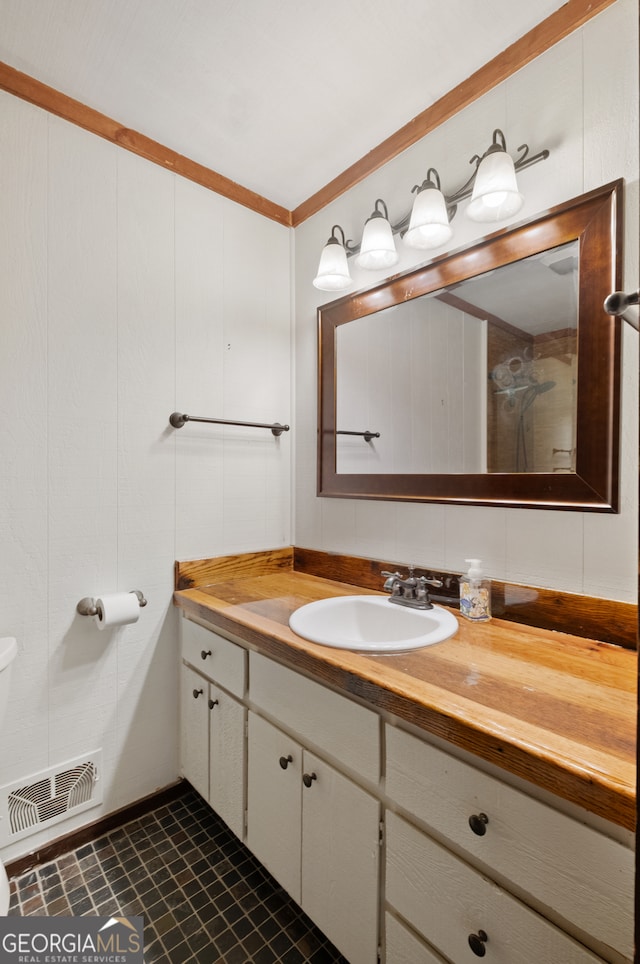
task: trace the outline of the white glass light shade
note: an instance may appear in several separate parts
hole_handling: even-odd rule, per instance
[[[488,153],[479,165],[474,185],[471,201],[467,209],[467,214],[470,219],[480,222],[489,222],[502,220],[511,216],[519,211],[524,201],[523,196],[518,190],[513,160],[506,151],[499,150]]]
[[[336,239],[330,239],[323,249],[320,260],[317,275],[313,281],[313,285],[318,289],[328,291],[342,290],[350,286],[352,281],[349,271],[345,248]]]
[[[356,259],[358,265],[363,268],[371,270],[386,268],[396,264],[399,259],[395,244],[391,227],[388,220],[381,215],[377,214],[367,220],[364,227],[360,252]]]
[[[411,248],[422,249],[435,248],[445,243],[451,238],[453,233],[450,225],[444,197],[441,191],[434,187],[424,189],[418,193],[414,201],[408,230],[404,236],[404,243]]]

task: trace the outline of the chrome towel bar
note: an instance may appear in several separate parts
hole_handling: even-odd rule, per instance
[[[274,436],[278,437],[284,432],[288,432],[290,429],[289,425],[282,425],[279,423],[262,423],[222,419],[209,418],[192,416],[177,412],[170,414],[169,421],[174,428],[181,428],[188,421],[229,425],[248,427],[265,428],[270,430]]]

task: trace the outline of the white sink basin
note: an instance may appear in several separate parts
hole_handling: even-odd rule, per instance
[[[441,607],[435,606],[429,610],[410,609],[391,602],[388,597],[362,595],[334,597],[313,602],[301,607],[292,613],[289,619],[289,626],[298,635],[310,641],[332,647],[352,650],[374,652],[399,652],[423,647],[440,642],[450,637],[457,631],[458,623],[454,615]]]

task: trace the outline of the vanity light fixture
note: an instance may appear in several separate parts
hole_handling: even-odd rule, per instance
[[[346,240],[343,229],[338,225],[333,226],[331,237],[323,250],[317,275],[312,284],[323,290],[343,290],[352,284],[346,259],[354,255],[359,268],[378,270],[393,266],[399,259],[393,236],[399,234],[409,248],[425,249],[441,247],[451,239],[453,233],[450,223],[454,218],[461,201],[471,197],[467,210],[468,218],[480,222],[494,222],[507,219],[517,213],[525,201],[517,186],[516,172],[548,158],[547,148],[531,156],[526,143],[518,148],[519,157],[515,160],[507,153],[505,136],[500,129],[494,129],[491,146],[482,156],[476,154],[470,159],[475,168],[468,180],[454,193],[447,195],[441,189],[439,174],[434,167],[428,169],[426,178],[420,186],[415,185],[412,190],[416,195],[411,212],[396,224],[390,224],[386,203],[377,198],[373,213],[365,224],[361,244]],[[340,231],[341,241],[334,234]]]
[[[318,271],[313,283],[316,288],[327,291],[338,290],[343,290],[351,284],[352,280],[349,272],[346,249],[346,239],[342,228],[338,225],[334,225],[329,238],[321,254]],[[342,240],[336,237],[336,231],[340,232]]]
[[[365,223],[359,254],[356,259],[358,265],[364,269],[375,270],[390,267],[397,263],[399,258],[393,237],[393,231],[388,218],[387,206],[382,199],[377,199],[372,213]]]
[[[475,174],[472,198],[467,210],[467,216],[472,220],[479,222],[492,222],[506,219],[519,211],[524,203],[524,197],[518,190],[514,162],[507,152],[504,134],[497,128],[493,134],[492,144],[481,159],[476,155],[471,161],[477,160],[478,164]]]
[[[434,168],[430,168],[427,173],[427,177],[420,186],[415,185],[412,190],[416,194],[411,213],[409,227],[404,237],[404,243],[410,247],[418,249],[428,249],[438,247],[447,242],[452,236],[453,232],[449,222],[449,215],[445,198],[441,190],[439,174]]]

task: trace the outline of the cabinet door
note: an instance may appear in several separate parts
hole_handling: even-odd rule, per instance
[[[206,800],[209,793],[209,723],[207,702],[208,696],[208,682],[188,667],[183,666],[181,673],[180,729],[181,773]]]
[[[301,795],[302,751],[298,744],[275,727],[250,711],[248,717],[247,808],[247,845],[296,902],[300,904]]]
[[[302,809],[302,908],[352,964],[376,964],[378,944],[378,912],[380,833],[380,805],[376,799],[315,756],[305,750],[304,763]]]
[[[210,683],[208,704],[209,714],[209,788],[208,799],[211,806],[241,840],[244,834],[244,786],[245,764],[245,728],[246,712],[243,706],[227,693]]]

